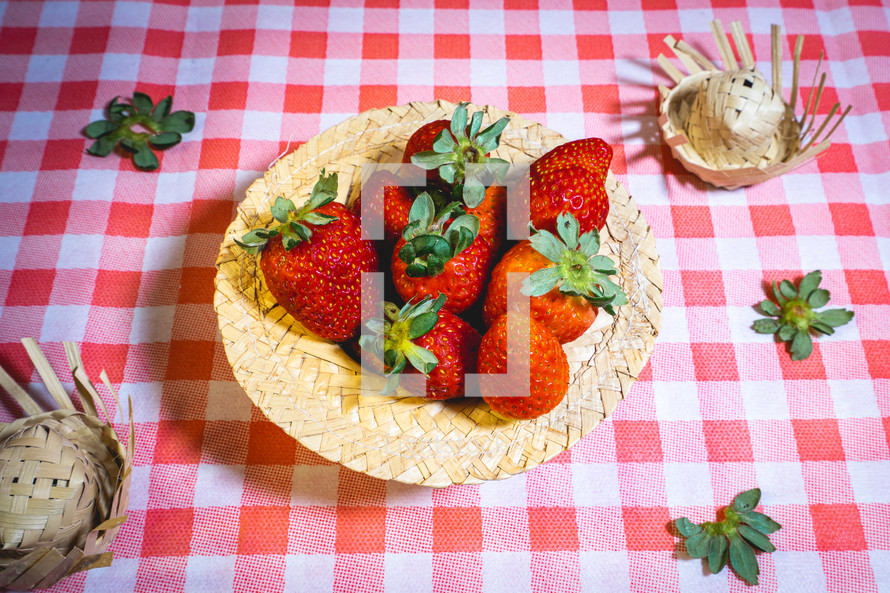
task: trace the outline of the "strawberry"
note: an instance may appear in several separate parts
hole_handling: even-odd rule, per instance
[[[409,162],[428,170],[428,179],[452,191],[455,198],[462,201],[470,208],[477,207],[484,198],[485,188],[503,177],[509,164],[502,159],[490,157],[489,153],[497,148],[502,133],[510,121],[506,116],[482,130],[483,112],[477,111],[468,119],[467,103],[461,103],[456,107],[451,121],[439,120],[424,125],[410,137],[403,157],[403,163]]]
[[[498,253],[506,238],[506,208],[507,192],[505,187],[493,185],[485,190],[485,198],[479,206],[466,209],[467,214],[478,216],[480,223],[479,236],[489,244],[492,254]]]
[[[466,373],[475,373],[479,345],[481,338],[478,332],[462,319],[442,308],[446,300],[445,294],[434,300],[429,296],[416,303],[410,302],[400,309],[391,303],[384,303],[385,319],[369,323],[370,328],[377,331],[377,335],[363,335],[360,341],[363,348],[379,360],[383,360],[387,381],[382,393],[389,394],[398,386],[402,372],[427,374],[426,389],[426,398],[440,400],[464,396]]]
[[[383,204],[383,213],[384,239],[390,247],[401,235],[402,230],[408,221],[408,213],[414,199],[407,187],[403,187],[400,178],[392,172],[384,169],[380,169],[371,174],[362,186],[361,193],[352,206],[352,211],[361,218],[361,208],[362,196],[365,197],[366,202],[374,205],[373,212],[375,216],[380,217],[379,207]]]
[[[344,341],[357,332],[360,316],[361,272],[378,272],[378,258],[372,242],[361,239],[360,219],[344,205],[333,201],[337,194],[337,173],[326,176],[323,170],[308,201],[300,208],[290,201],[278,196],[272,208],[273,216],[281,225],[268,229],[254,229],[235,242],[249,253],[261,253],[259,266],[271,294],[284,309],[314,334],[335,341]]]
[[[556,232],[556,220],[561,212],[570,212],[578,219],[582,233],[595,229],[601,229],[605,224],[609,211],[609,203],[604,184],[612,154],[611,147],[600,139],[590,138],[567,143],[552,150],[533,163],[525,180],[527,184],[520,184],[517,199],[529,204],[530,219],[535,228]]]
[[[409,216],[409,223],[405,228],[402,238],[396,243],[391,262],[392,277],[398,294],[406,301],[419,296],[436,296],[443,292],[447,297],[445,308],[454,313],[460,313],[472,305],[483,292],[492,255],[489,245],[479,237],[479,218],[465,213],[450,221],[451,213],[459,206],[455,204],[443,210],[434,221],[433,199],[424,192],[414,201]]]
[[[535,418],[552,411],[563,399],[569,387],[569,367],[566,355],[558,339],[542,324],[532,318],[524,317],[514,311],[497,318],[483,337],[479,347],[478,370],[480,374],[507,374],[508,335],[529,345],[528,358],[521,351],[519,368],[514,370],[511,363],[510,373],[492,381],[480,381],[483,398],[495,413],[508,418],[523,419]]]
[[[531,273],[524,283],[521,292],[530,297],[530,315],[546,326],[563,344],[576,340],[593,324],[599,307],[614,315],[613,307],[627,304],[627,299],[621,288],[607,277],[617,274],[612,261],[605,256],[597,255],[601,243],[596,228],[579,236],[579,224],[571,214],[564,213],[558,217],[559,237],[545,230],[535,232],[529,240],[520,242],[510,249],[494,267],[483,307],[483,321],[489,326],[500,316],[507,312],[507,285],[509,272],[527,272]]]

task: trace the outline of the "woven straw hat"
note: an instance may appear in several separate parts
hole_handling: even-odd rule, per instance
[[[111,426],[100,420],[96,406],[110,419],[103,402],[85,374],[76,345],[65,343],[66,352],[85,412],[79,412],[33,340],[27,338],[22,342],[59,409],[46,412],[0,368],[0,383],[30,416],[0,426],[0,577],[0,586],[16,589],[44,588],[75,572],[110,565],[113,555],[107,549],[125,519],[134,440],[131,411],[129,445],[124,448]],[[115,395],[103,371],[102,379]]]
[[[614,320],[607,315],[578,340],[564,346],[570,366],[571,384],[563,402],[552,412],[532,421],[508,421],[497,418],[481,397],[436,401],[413,397],[386,397],[362,392],[361,366],[338,345],[315,337],[278,306],[266,288],[255,259],[233,243],[247,231],[271,223],[270,206],[278,195],[303,203],[322,169],[340,175],[339,202],[352,203],[360,193],[361,165],[368,163],[399,163],[408,137],[425,122],[450,118],[457,105],[440,101],[376,109],[354,116],[304,143],[299,149],[277,161],[249,190],[224,238],[217,261],[215,304],[225,350],[236,378],[260,411],[303,445],[330,460],[375,477],[437,487],[505,478],[529,470],[572,446],[615,409],[647,361],[661,324],[662,280],[653,234],[630,195],[610,172],[605,183],[612,210],[602,232],[601,253],[614,260],[630,304],[620,307]],[[470,106],[470,111],[481,110],[487,123],[511,116],[495,155],[516,164],[528,163],[565,141],[560,135],[536,123],[489,106]]]
[[[661,101],[659,122],[663,135],[673,154],[686,169],[713,185],[732,189],[761,182],[795,169],[814,158],[830,146],[829,139],[849,111],[849,106],[835,119],[841,105],[835,104],[818,129],[814,125],[826,78],[823,72],[816,91],[809,93],[801,117],[795,115],[799,85],[799,69],[803,37],[798,35],[794,50],[793,77],[789,101],[784,100],[781,76],[782,60],[781,29],[774,24],[772,28],[772,84],[756,69],[753,55],[739,22],[731,23],[732,34],[742,65],[737,61],[720,20],[711,22],[712,33],[724,66],[723,71],[702,54],[684,42],[669,36],[664,40],[690,74],[686,76],[663,55],[658,55],[658,63],[677,85],[670,89],[660,84]],[[814,88],[822,59],[820,58],[813,81]]]

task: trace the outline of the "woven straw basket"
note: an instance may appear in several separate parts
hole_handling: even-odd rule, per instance
[[[60,409],[45,411],[0,367],[0,383],[29,416],[0,427],[0,586],[18,590],[49,587],[70,574],[112,564],[112,553],[107,550],[125,519],[135,438],[131,411],[128,446],[124,447],[112,427],[99,419],[96,405],[107,418],[111,418],[96,390],[86,375],[76,345],[65,342],[65,351],[85,412],[78,411],[33,339],[23,339],[23,343],[46,387]],[[116,396],[103,370],[102,379],[116,400]]]
[[[794,50],[792,86],[788,103],[782,97],[782,47],[780,26],[773,25],[771,30],[772,56],[772,85],[768,84],[756,67],[752,52],[739,22],[732,23],[731,32],[742,63],[740,68],[721,23],[717,20],[711,23],[712,33],[725,68],[721,70],[705,56],[684,42],[669,36],[664,40],[690,74],[686,77],[662,54],[657,61],[676,84],[672,90],[660,84],[661,102],[659,124],[672,153],[686,169],[715,186],[733,189],[758,183],[785,173],[808,162],[830,146],[829,139],[849,111],[849,105],[835,121],[841,104],[835,104],[817,130],[814,125],[823,92],[826,76],[823,72],[817,89],[809,94],[801,116],[795,116],[799,87],[799,68],[804,37],[798,35]],[[822,60],[821,56],[813,80],[814,89]]]
[[[234,221],[227,230],[217,262],[215,303],[225,348],[237,380],[263,413],[306,447],[335,462],[379,478],[437,487],[504,478],[531,469],[570,447],[615,409],[648,359],[661,324],[662,280],[653,236],[630,195],[609,172],[606,184],[612,210],[603,233],[604,251],[619,263],[620,281],[630,301],[606,327],[594,328],[576,341],[565,345],[573,379],[565,401],[549,414],[531,421],[505,421],[494,416],[486,403],[477,398],[437,401],[415,398],[362,396],[359,365],[336,344],[313,337],[277,305],[264,285],[253,256],[246,254],[232,242],[249,230],[271,223],[270,205],[278,195],[304,202],[322,169],[340,174],[340,201],[350,203],[358,196],[362,163],[399,163],[408,136],[425,122],[450,117],[456,105],[441,101],[372,110],[347,120],[312,139],[278,162],[250,187]],[[535,123],[491,107],[468,106],[471,111],[482,109],[489,124],[507,114],[511,119],[495,155],[515,163],[528,163],[565,141],[560,135]]]

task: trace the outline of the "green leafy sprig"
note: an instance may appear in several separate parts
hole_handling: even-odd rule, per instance
[[[819,312],[814,310],[826,305],[831,297],[827,290],[819,288],[821,280],[821,272],[817,270],[805,275],[796,288],[789,280],[782,280],[778,285],[773,281],[772,286],[775,302],[767,299],[759,303],[759,311],[768,318],[754,321],[753,328],[756,332],[766,334],[776,334],[779,340],[790,344],[791,360],[803,360],[809,357],[813,349],[811,330],[828,335],[834,334],[834,328],[848,323],[854,316],[854,312],[843,309],[832,309]]]
[[[772,552],[776,549],[767,536],[780,529],[781,525],[767,516],[754,510],[759,502],[761,495],[760,489],[756,488],[741,493],[735,497],[731,506],[725,509],[725,520],[717,522],[707,522],[696,524],[684,517],[676,520],[676,526],[681,535],[688,538],[685,543],[686,549],[692,558],[707,558],[710,571],[715,574],[720,572],[726,565],[728,561],[739,576],[752,585],[758,585],[759,567],[753,546],[765,552]]]
[[[564,295],[582,297],[595,307],[601,308],[614,317],[614,307],[627,304],[628,300],[621,287],[612,281],[609,276],[618,274],[613,262],[607,256],[599,255],[600,239],[597,228],[581,235],[579,222],[571,213],[563,212],[557,217],[557,236],[546,230],[536,230],[531,226],[530,243],[534,249],[551,261],[554,265],[534,271],[523,283],[521,293],[530,296],[542,296],[557,287]]]
[[[318,180],[314,186],[309,199],[303,206],[298,208],[292,201],[278,196],[271,208],[273,217],[280,225],[270,228],[257,228],[246,233],[240,240],[234,239],[235,243],[249,253],[254,254],[263,249],[271,238],[281,234],[284,248],[289,251],[304,241],[309,242],[313,232],[305,223],[315,226],[323,226],[337,219],[336,216],[320,213],[314,210],[333,201],[337,197],[338,177],[336,172],[326,176],[323,168]]]
[[[86,150],[89,154],[101,157],[108,156],[117,145],[133,155],[134,164],[139,168],[150,171],[159,168],[159,162],[152,149],[167,149],[179,143],[183,134],[193,130],[195,123],[195,114],[188,111],[179,111],[171,112],[172,96],[167,96],[155,105],[150,97],[144,93],[134,92],[132,104],[118,102],[119,97],[113,98],[108,107],[108,119],[94,121],[84,128],[84,134],[96,141]]]
[[[440,177],[454,189],[454,196],[462,201],[470,208],[475,208],[481,204],[485,196],[485,189],[495,183],[502,181],[510,164],[502,159],[485,156],[497,148],[503,131],[509,123],[509,118],[504,117],[482,130],[483,112],[479,111],[468,117],[467,103],[460,103],[455,109],[449,129],[442,130],[434,141],[432,150],[414,154],[411,158],[412,163],[427,170],[438,169]]]
[[[425,192],[416,198],[409,211],[409,221],[403,230],[402,236],[407,243],[398,250],[398,256],[407,266],[405,272],[407,276],[415,278],[435,276],[443,272],[445,264],[472,244],[478,235],[480,227],[480,222],[477,216],[465,213],[460,203],[455,202],[436,213],[433,198]],[[452,216],[457,217],[445,228]]]
[[[412,342],[434,329],[439,319],[438,313],[446,301],[446,296],[441,294],[435,300],[428,296],[417,302],[408,302],[400,309],[392,303],[384,302],[384,319],[377,318],[369,320],[365,325],[374,333],[360,336],[359,343],[362,348],[384,362],[386,383],[380,394],[387,395],[395,391],[399,384],[401,376],[408,363],[426,376],[440,363],[434,353]]]

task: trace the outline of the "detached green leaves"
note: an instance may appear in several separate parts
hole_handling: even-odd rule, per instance
[[[83,134],[96,141],[86,150],[89,154],[101,157],[108,156],[118,145],[128,153],[132,154],[134,163],[140,169],[151,171],[159,168],[159,162],[152,149],[166,150],[182,141],[182,134],[190,132],[195,126],[195,114],[187,111],[178,111],[171,113],[172,97],[168,96],[155,104],[149,96],[143,93],[134,92],[131,104],[118,102],[117,96],[110,103],[107,111],[109,119],[95,121],[84,127]]]
[[[758,304],[759,312],[767,318],[754,321],[753,330],[763,334],[775,334],[779,340],[788,343],[792,360],[803,360],[809,357],[813,350],[813,332],[829,335],[834,333],[834,328],[848,323],[853,317],[853,312],[843,309],[833,309],[819,312],[814,310],[826,305],[830,298],[829,291],[818,287],[821,281],[821,272],[817,270],[806,275],[796,287],[788,280],[772,283],[772,290],[775,301],[765,300]]]
[[[759,568],[754,548],[767,552],[772,552],[776,549],[767,536],[781,528],[779,524],[763,514],[753,510],[759,502],[761,493],[759,489],[753,489],[741,493],[735,497],[731,506],[725,509],[725,520],[717,522],[707,522],[696,524],[684,517],[677,519],[675,525],[682,536],[687,538],[685,545],[687,553],[694,558],[706,558],[711,572],[716,574],[722,570],[728,562],[739,576],[753,586],[758,584]]]

